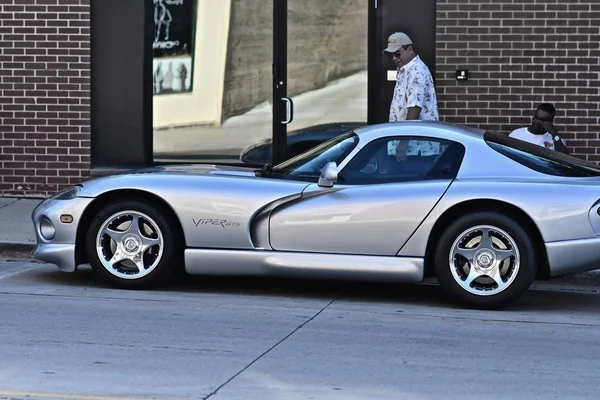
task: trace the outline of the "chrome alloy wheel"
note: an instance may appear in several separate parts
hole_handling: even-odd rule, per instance
[[[503,230],[489,225],[481,225],[465,230],[454,242],[450,251],[449,262],[452,275],[458,284],[465,290],[470,293],[481,296],[488,296],[498,294],[510,286],[517,276],[520,266],[520,254],[514,239]]]
[[[161,260],[163,250],[164,238],[156,222],[145,214],[137,211],[121,211],[111,216],[101,225],[96,238],[96,248],[99,259],[106,270],[119,278],[126,279],[139,279],[151,273]]]

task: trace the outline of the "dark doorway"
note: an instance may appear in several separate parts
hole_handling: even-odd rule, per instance
[[[403,32],[409,35],[415,44],[418,53],[420,57],[430,69],[432,75],[435,79],[436,25],[436,0],[373,0],[376,4],[376,8],[371,12],[376,15],[371,19],[370,34],[370,50],[369,54],[372,61],[369,72],[369,100],[374,104],[369,109],[369,124],[389,121],[389,107],[395,84],[395,74],[396,68],[392,61],[382,55],[382,51],[387,45],[387,39],[393,32]]]
[[[149,166],[152,162],[152,33],[154,29],[151,2],[144,0],[104,0],[91,2],[91,175],[103,175],[121,170]]]

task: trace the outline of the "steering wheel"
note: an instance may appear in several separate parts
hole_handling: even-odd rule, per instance
[[[372,156],[368,162],[366,164],[360,171],[362,173],[368,174],[376,172],[378,168],[378,163],[375,157],[376,156]]]

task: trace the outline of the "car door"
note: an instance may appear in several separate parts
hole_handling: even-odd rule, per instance
[[[284,251],[393,256],[403,246],[443,195],[456,175],[464,154],[464,148],[461,144],[437,139],[414,136],[378,139],[368,144],[340,171],[339,182],[329,189],[313,183],[305,190],[300,200],[274,211],[270,219],[270,243],[274,250]]]

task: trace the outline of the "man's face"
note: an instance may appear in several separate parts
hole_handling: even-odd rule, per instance
[[[537,110],[532,120],[532,131],[535,133],[542,134],[546,132],[544,125],[544,123],[553,122],[553,116],[550,114],[542,110]]]
[[[412,47],[408,47],[408,49],[401,47],[398,51],[392,54],[388,53],[398,68],[400,68],[407,64],[408,62],[412,60],[414,54],[412,50]]]

